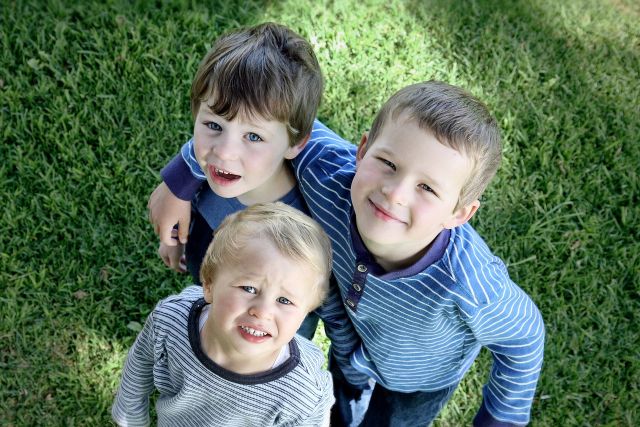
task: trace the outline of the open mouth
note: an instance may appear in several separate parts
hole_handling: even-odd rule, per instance
[[[223,179],[230,180],[235,180],[240,178],[240,176],[227,172],[221,169],[215,168],[214,167],[214,171],[215,175]]]
[[[252,328],[244,326],[240,326],[241,329],[246,333],[253,336],[258,337],[264,337],[269,335],[267,332],[256,330]]]

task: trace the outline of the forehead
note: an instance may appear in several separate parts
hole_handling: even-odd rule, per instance
[[[233,260],[226,261],[223,265],[224,270],[229,272],[232,276],[252,278],[258,280],[267,285],[277,287],[284,293],[296,297],[299,301],[313,301],[317,296],[311,290],[315,284],[322,280],[322,276],[310,263],[300,259],[296,259],[283,253],[277,247],[270,239],[264,236],[256,236],[256,238],[250,239],[246,243],[235,256]]]
[[[280,131],[286,132],[287,128],[286,124],[271,117],[265,117],[258,113],[252,113],[247,109],[243,108],[239,109],[237,113],[231,117],[230,114],[222,114],[213,110],[210,103],[207,101],[202,101],[199,107],[198,114],[203,115],[213,115],[221,117],[228,121],[232,121],[244,124],[253,125]]]

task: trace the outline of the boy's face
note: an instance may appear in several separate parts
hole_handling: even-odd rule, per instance
[[[212,283],[203,284],[205,300],[211,304],[211,311],[203,331],[203,349],[217,363],[237,373],[249,373],[267,370],[271,367],[282,347],[289,343],[307,314],[312,309],[317,297],[309,289],[323,278],[309,266],[284,256],[269,239],[256,238],[249,242],[243,250],[241,263],[227,263],[216,273]]]
[[[454,211],[461,190],[470,172],[472,165],[469,159],[455,150],[440,143],[431,132],[420,129],[415,122],[402,115],[395,121],[389,120],[375,141],[368,141],[364,135],[357,153],[357,169],[351,188],[351,194],[358,230],[365,244],[382,266],[388,270],[397,269],[411,264],[424,254],[424,250],[443,229],[461,225],[471,217],[479,205],[478,201]]]
[[[225,198],[237,197],[242,203],[249,205],[261,202],[269,202],[279,199],[292,187],[290,174],[284,164],[284,160],[293,158],[302,150],[303,143],[293,147],[290,146],[286,125],[277,121],[270,121],[259,118],[249,119],[238,115],[232,120],[227,120],[213,113],[206,103],[202,102],[194,125],[194,146],[197,160],[205,173],[211,189],[218,195]]]

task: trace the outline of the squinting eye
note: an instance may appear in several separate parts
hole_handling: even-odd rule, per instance
[[[436,194],[434,190],[432,188],[425,184],[419,184],[419,188],[420,188],[425,191],[435,194]]]
[[[248,139],[252,142],[259,142],[264,140],[260,137],[260,136],[252,132],[247,135]]]
[[[206,122],[205,125],[206,126],[210,129],[216,131],[221,131],[222,129],[220,125],[215,122]]]
[[[289,305],[293,303],[285,297],[280,297],[276,299],[278,300],[277,301],[282,304]]]
[[[396,169],[396,168],[395,164],[383,158],[379,158],[380,161],[384,164],[390,168],[395,171]]]
[[[256,292],[257,292],[255,288],[251,286],[242,286],[242,289],[247,292],[252,294],[256,294]]]

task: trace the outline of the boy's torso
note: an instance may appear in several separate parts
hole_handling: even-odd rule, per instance
[[[213,425],[217,426],[232,425],[281,425],[296,419],[302,414],[311,414],[319,403],[324,392],[320,386],[328,374],[320,370],[323,360],[322,353],[309,342],[296,337],[290,346],[291,359],[271,371],[256,375],[243,375],[235,374],[216,365],[201,352],[196,351],[199,346],[198,318],[200,311],[205,304],[202,299],[202,287],[193,286],[186,289],[180,294],[164,300],[154,311],[154,383],[160,394],[157,403],[158,425],[176,425],[185,422],[189,425]]]
[[[392,390],[405,392],[438,390],[457,383],[476,357],[481,345],[476,336],[474,320],[485,307],[500,304],[501,298],[524,294],[509,278],[502,262],[491,253],[484,242],[469,224],[453,229],[444,254],[439,260],[416,272],[410,267],[403,272],[375,275],[376,267],[365,254],[356,250],[352,233],[355,229],[351,225],[353,213],[349,189],[355,172],[355,147],[331,146],[325,139],[331,140],[336,135],[322,126],[315,125],[310,143],[295,164],[300,185],[313,217],[319,221],[331,237],[334,254],[333,271],[338,281],[341,294],[349,315],[364,344],[352,355],[352,364]]]

